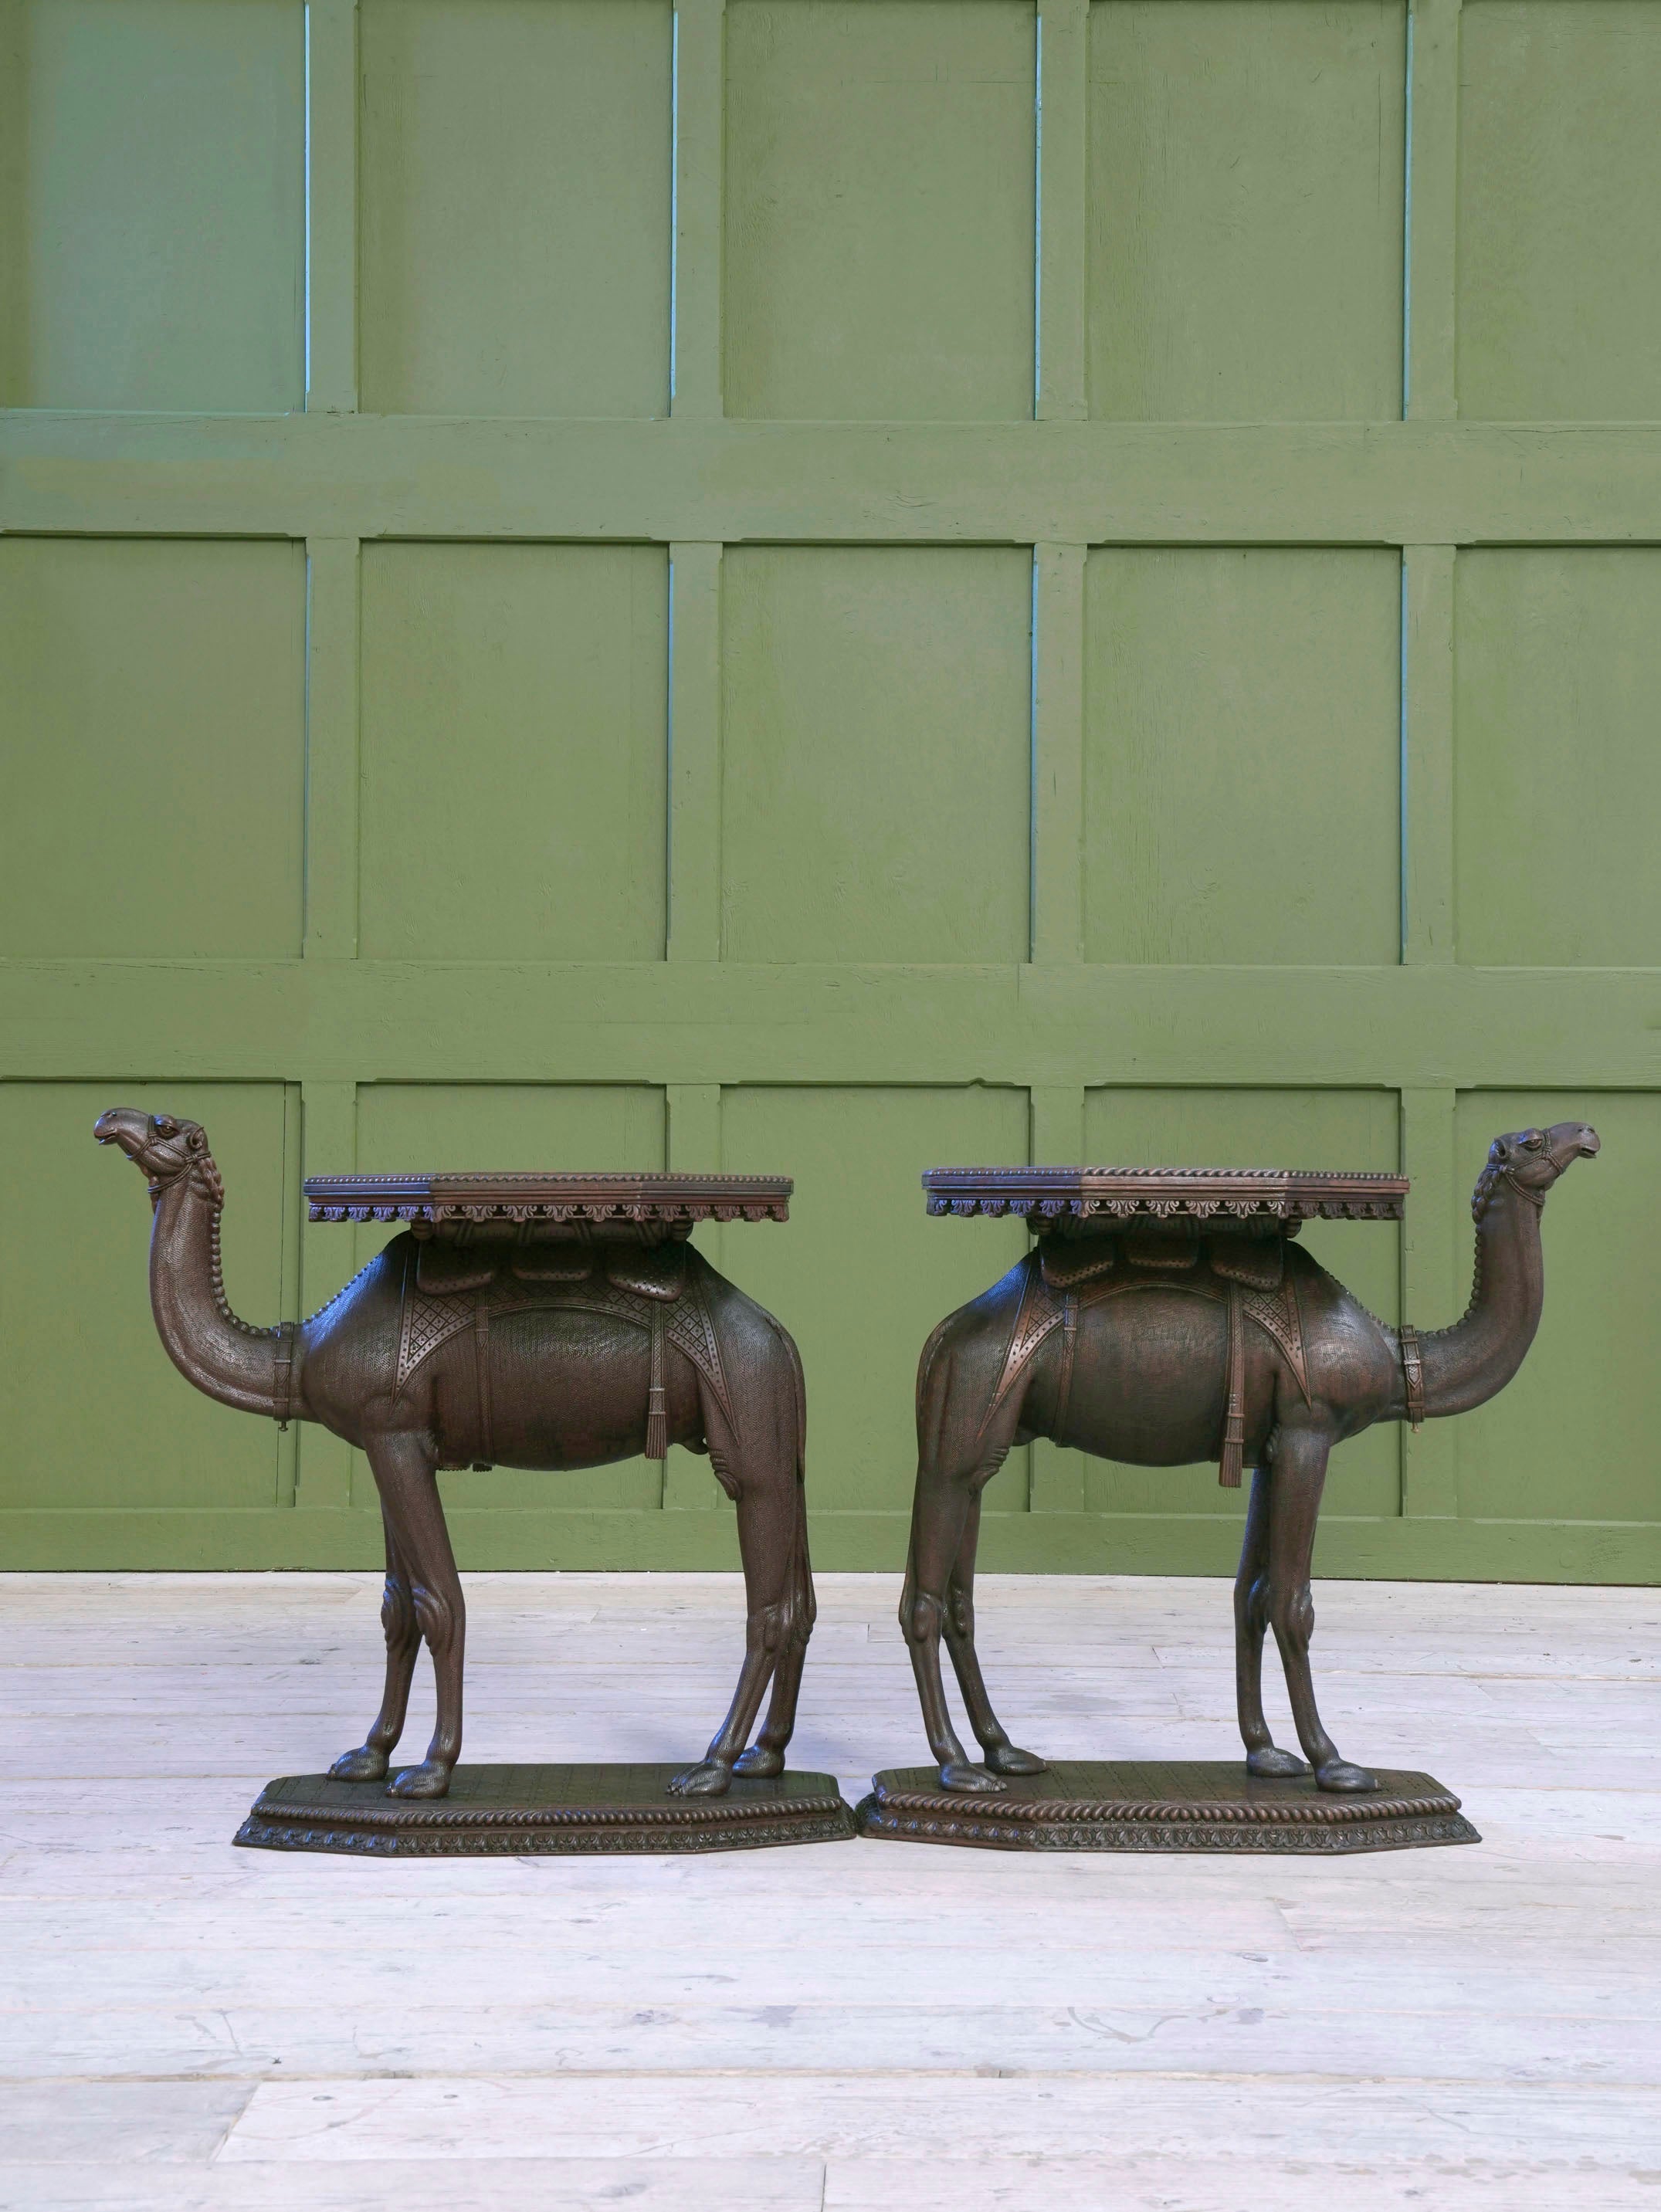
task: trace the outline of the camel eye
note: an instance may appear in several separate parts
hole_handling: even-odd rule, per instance
[[[1530,1134],[1524,1140],[1525,1148],[1536,1152],[1544,1149],[1544,1139],[1542,1134],[1537,1132]]]
[[[168,1139],[178,1133],[178,1123],[168,1116],[156,1117],[154,1126],[158,1135]]]

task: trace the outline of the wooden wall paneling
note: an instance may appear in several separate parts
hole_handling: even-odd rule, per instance
[[[1569,1119],[1589,1119],[1604,1141],[1599,1158],[1577,1164],[1542,1215],[1546,1299],[1541,1330],[1523,1370],[1505,1392],[1459,1425],[1459,1508],[1468,1520],[1531,1522],[1542,1579],[1561,1579],[1587,1570],[1567,1563],[1591,1556],[1599,1578],[1646,1580],[1655,1571],[1647,1563],[1660,1517],[1653,1439],[1653,1372],[1661,1307],[1653,1256],[1661,1221],[1661,1093],[1636,1091],[1603,1095],[1579,1085],[1563,1091],[1461,1091],[1455,1123],[1461,1185],[1468,1191],[1494,1133]]]
[[[1095,549],[1086,571],[1086,667],[1085,947],[1090,961],[1380,964],[1395,961],[1400,948],[1400,564],[1394,553],[1361,550]]]
[[[1086,1161],[1086,1093],[1083,1084],[1034,1084],[1030,1093],[1030,1158],[1034,1164],[1073,1165]],[[1085,1508],[1086,1457],[1083,1453],[1062,1449],[1047,1438],[1038,1438],[1028,1448],[1031,1465],[1030,1509],[1034,1514],[1083,1514]]]
[[[1315,9],[1293,0],[1095,0],[1090,27],[1090,382],[1092,414],[1109,417],[1205,420],[1386,420],[1401,414],[1405,14],[1399,0],[1344,0]]]
[[[306,579],[300,548],[280,543],[216,544],[209,540],[0,537],[0,953],[23,957],[293,959],[301,935]]]
[[[672,961],[713,961],[721,952],[722,640],[721,608],[721,548],[718,544],[678,544],[670,548],[670,632],[672,639],[669,712],[668,957]]]
[[[1412,1183],[1401,1243],[1402,1270],[1400,1314],[1422,1333],[1450,1326],[1462,1315],[1470,1287],[1469,1200],[1482,1160],[1461,1157],[1456,1119],[1457,1093],[1451,1084],[1408,1087],[1402,1091],[1402,1168]],[[1402,1512],[1415,1518],[1447,1519],[1458,1514],[1458,1456],[1462,1423],[1457,1420],[1428,1421],[1418,1431],[1402,1429]]]
[[[1030,924],[1031,558],[1018,549],[797,548],[732,548],[722,563],[723,708],[721,857],[724,957],[750,962],[1020,962],[1027,953]]]
[[[362,555],[362,944],[368,957],[434,959],[660,959],[664,947],[668,562],[664,547],[425,544],[375,544]]]
[[[358,405],[359,93],[358,0],[307,0],[306,14],[307,70],[307,270],[306,408],[315,412],[352,413]]]
[[[1466,0],[1459,46],[1458,371],[1461,411],[1488,419],[1653,420],[1661,414],[1661,234],[1652,216],[1661,186],[1661,135],[1654,127],[1661,92],[1661,6],[1657,0]]]
[[[672,17],[669,0],[362,0],[361,353],[363,404],[379,412],[480,416],[663,416],[668,406],[672,178]]]
[[[1087,415],[1086,367],[1088,322],[1088,72],[1090,0],[1038,0],[1039,77],[1038,352],[1035,414],[1039,420],[1083,420]]]
[[[680,418],[719,418],[723,412],[723,290],[726,40],[725,0],[677,0],[674,15],[674,212],[672,413]]]
[[[91,1411],[69,1483],[26,1453],[3,1522],[9,1559],[49,1566],[374,1565],[380,1538],[366,1468],[316,1430],[273,1434],[192,1395],[156,1346],[143,1300],[143,1206],[120,1204],[81,1125],[114,1095],[204,1103],[234,1175],[227,1257],[250,1317],[318,1305],[376,1240],[300,1222],[301,1173],[368,1158],[417,1146],[788,1169],[800,1186],[791,1224],[704,1240],[804,1346],[816,1559],[895,1569],[904,1553],[916,1357],[928,1328],[1021,1249],[1019,1231],[925,1219],[916,1177],[942,1158],[1249,1157],[1405,1164],[1415,1184],[1403,1238],[1359,1228],[1331,1263],[1378,1310],[1438,1327],[1463,1304],[1480,1152],[1506,1117],[1589,1111],[1608,1141],[1548,1211],[1546,1322],[1523,1377],[1473,1422],[1375,1434],[1340,1453],[1320,1554],[1323,1571],[1617,1580],[1661,1572],[1640,1419],[1649,1339],[1641,1210],[1609,1218],[1654,1148],[1660,1007],[1646,731],[1661,433],[1647,399],[1653,0],[313,0],[307,76],[291,0],[133,0],[120,11],[126,78],[89,72],[90,0],[12,0],[0,33],[0,617],[6,787],[0,809],[0,1113],[33,1189],[105,1191],[43,1310],[42,1358],[138,1392],[148,1426],[120,1482]],[[453,1479],[453,1527],[469,1565],[732,1565],[733,1522],[703,1465]],[[1098,1467],[1043,1448],[1010,1464],[988,1500],[988,1565],[1230,1571],[1238,1522],[1212,1478]],[[1635,1323],[1582,1343],[1612,1284]],[[309,275],[306,413],[293,286]],[[163,75],[137,150],[131,94]]]
[[[137,1079],[129,1070],[87,1082],[0,1083],[0,1127],[15,1173],[8,1213],[8,1265],[0,1270],[0,1323],[5,1332],[0,1397],[7,1446],[0,1472],[0,1507],[33,1509],[51,1521],[63,1557],[97,1557],[101,1515],[148,1512],[161,1522],[179,1565],[197,1565],[196,1518],[215,1510],[247,1516],[272,1511],[280,1474],[276,1427],[211,1403],[174,1370],[155,1333],[147,1289],[151,1215],[142,1178],[121,1155],[94,1147],[95,1118],[113,1104],[180,1113],[204,1125],[227,1181],[222,1255],[228,1298],[250,1325],[268,1327],[282,1316],[284,1093],[280,1085]]]
[[[729,414],[782,418],[911,420],[1031,419],[1033,404],[1035,11],[1026,0],[814,0],[808,7],[727,0],[726,23],[725,372]]]
[[[1458,141],[1460,0],[1411,0],[1408,22],[1409,41],[1407,233],[1406,342],[1404,351],[1405,414],[1416,420],[1451,420],[1457,414]]]
[[[718,1084],[682,1084],[666,1088],[666,1166],[672,1170],[720,1171],[721,1165],[721,1090]],[[706,1459],[672,1444],[662,1468],[661,1505],[667,1511],[717,1510],[728,1503]],[[693,1241],[718,1272],[727,1273],[730,1261],[739,1261],[740,1280],[750,1224],[737,1224],[730,1241],[721,1223],[705,1223],[695,1231]],[[808,1409],[810,1443],[815,1401],[810,1389]]]
[[[10,34],[0,58],[11,83],[0,107],[23,126],[3,157],[12,187],[0,186],[0,216],[9,222],[12,283],[0,301],[15,316],[0,404],[58,409],[279,411],[301,404],[304,238],[304,11],[287,0],[9,0]]]

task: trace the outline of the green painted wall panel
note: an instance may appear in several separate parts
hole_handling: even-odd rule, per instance
[[[938,420],[1030,416],[1034,387],[1033,321],[1035,13],[1025,0],[729,0],[726,11],[725,388],[728,414],[772,417]]]
[[[1124,1088],[1092,1088],[1086,1099],[1086,1148],[1092,1162],[1104,1164],[1279,1166],[1396,1172],[1400,1169],[1399,1103],[1386,1091]],[[1086,1497],[1091,1510],[1110,1514],[1184,1513],[1243,1519],[1246,1493],[1221,1489],[1214,1467],[1144,1469],[1092,1460],[1087,1463]],[[1301,1241],[1366,1307],[1393,1324],[1398,1320],[1402,1236],[1397,1224],[1317,1223],[1305,1226]],[[1331,1462],[1324,1504],[1330,1513],[1391,1517],[1400,1511],[1400,1431],[1393,1425],[1372,1430],[1338,1448]]]
[[[153,1340],[136,1177],[87,1139],[96,1109],[125,1093],[204,1112],[228,1169],[232,1292],[253,1318],[315,1305],[376,1240],[301,1219],[303,1171],[435,1158],[783,1168],[799,1179],[792,1223],[699,1233],[713,1257],[797,1332],[807,1359],[816,1559],[893,1569],[905,1547],[916,1356],[929,1328],[1020,1250],[1015,1226],[927,1221],[916,1177],[931,1161],[1121,1155],[1409,1164],[1410,1242],[1373,1226],[1309,1237],[1369,1304],[1436,1327],[1462,1302],[1470,1179],[1500,1112],[1592,1111],[1609,1144],[1548,1214],[1554,1299],[1520,1382],[1469,1424],[1375,1433],[1338,1453],[1317,1559],[1323,1572],[1637,1579],[1661,1561],[1646,1406],[1647,1213],[1612,1170],[1652,1151],[1661,1012],[1651,840],[1656,487],[1653,0],[1467,0],[1415,9],[1411,146],[1402,132],[1405,18],[1369,0],[1069,0],[1038,24],[1025,0],[316,0],[303,116],[299,0],[0,0],[0,1114],[29,1180],[0,1272],[29,1366],[8,1373],[7,1560],[52,1566],[373,1565],[380,1538],[366,1465],[317,1430],[275,1433],[193,1396]],[[677,1452],[666,1468],[448,1479],[459,1551],[467,1565],[733,1566],[736,1531],[703,1462]],[[1007,1568],[1227,1572],[1240,1510],[1206,1470],[1150,1475],[1035,1447],[994,1484],[983,1558]],[[214,422],[210,410],[298,404],[304,230],[312,413]],[[46,1377],[73,1401],[66,1443],[42,1442]],[[1407,336],[1415,420],[1396,422]]]
[[[1542,1579],[1562,1576],[1568,1547],[1555,1552],[1550,1523],[1590,1522],[1661,1522],[1661,1473],[1654,1424],[1656,1348],[1661,1339],[1661,1285],[1654,1259],[1661,1237],[1661,1092],[1603,1093],[1578,1089],[1558,1092],[1468,1091],[1460,1095],[1456,1121],[1462,1184],[1473,1184],[1494,1134],[1581,1117],[1596,1126],[1605,1147],[1597,1159],[1577,1164],[1548,1200],[1541,1223],[1547,1288],[1540,1330],[1522,1370],[1502,1395],[1456,1423],[1460,1514],[1470,1519],[1537,1519],[1542,1524]]]
[[[361,0],[361,373],[363,406],[378,411],[497,416],[652,416],[667,412],[670,291],[671,11],[666,0]]]
[[[0,1128],[14,1173],[7,1216],[7,1264],[0,1269],[0,1510],[25,1504],[88,1509],[269,1507],[277,1503],[279,1438],[275,1425],[213,1404],[176,1372],[156,1336],[147,1291],[151,1212],[142,1178],[123,1155],[94,1147],[91,1133],[99,1113],[116,1103],[186,1115],[205,1127],[228,1185],[222,1249],[227,1292],[234,1309],[253,1326],[271,1326],[282,1317],[285,1096],[282,1085],[137,1081],[116,1076],[100,1083],[0,1084]]]
[[[1019,961],[1026,954],[1029,897],[1031,556],[1014,550],[741,549],[723,562],[723,689],[721,862],[724,956],[735,961]]]
[[[392,1172],[435,1166],[454,1169],[662,1170],[666,1162],[664,1093],[646,1085],[368,1085],[358,1091],[357,1166],[365,1172]],[[445,1475],[445,1498],[459,1510],[515,1510],[535,1508],[657,1510],[663,1475],[656,1464],[640,1459],[596,1470],[560,1474],[506,1469]],[[387,1240],[386,1231],[346,1230],[338,1231],[343,1243],[356,1243],[353,1263],[360,1267]],[[351,1487],[353,1504],[374,1506],[375,1492],[366,1462],[355,1454]]]
[[[1086,566],[1084,886],[1086,957],[1103,961],[1306,963],[1390,963],[1397,957],[1400,921],[1400,568],[1395,554],[1372,551],[1098,549]]]
[[[0,404],[97,410],[283,410],[301,404],[304,225],[304,9],[299,0],[6,0],[0,10]]]
[[[941,1318],[995,1282],[1027,1246],[1020,1224],[930,1219],[925,1213],[919,1178],[925,1167],[961,1161],[1023,1163],[1028,1152],[1028,1099],[1021,1091],[989,1088],[739,1088],[722,1093],[722,1167],[732,1172],[789,1171],[798,1182],[788,1224],[725,1231],[723,1265],[734,1279],[791,1328],[808,1376],[808,1492],[816,1511],[908,1510],[916,1468],[915,1382],[917,1361],[928,1334]],[[988,1511],[1025,1511],[1026,1454],[1019,1452],[987,1488]],[[892,1565],[903,1565],[903,1522]]]
[[[1091,412],[1098,416],[1255,420],[1389,419],[1401,414],[1405,10],[1397,0],[1098,0],[1090,11],[1088,366]]]
[[[303,556],[289,544],[0,538],[0,953],[14,957],[288,957],[301,945],[306,601]]]
[[[1661,761],[1656,701],[1661,695],[1661,551],[1649,547],[1464,550],[1457,562],[1455,794],[1458,949],[1461,959],[1492,965],[1655,965],[1661,961],[1661,870],[1657,867],[1657,821],[1661,818]]]
[[[1661,6],[1654,0],[1465,0],[1460,27],[1457,377],[1461,413],[1493,418],[1654,419],[1661,415]]]
[[[667,556],[663,547],[387,544],[366,547],[362,564],[362,947],[367,957],[448,958],[659,958],[664,946],[667,695]]]

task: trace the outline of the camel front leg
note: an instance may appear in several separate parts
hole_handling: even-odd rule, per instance
[[[1370,1771],[1342,1759],[1320,1720],[1314,1696],[1308,1655],[1314,1622],[1309,1571],[1331,1438],[1319,1429],[1282,1427],[1278,1433],[1271,1476],[1269,1614],[1280,1650],[1299,1738],[1321,1790],[1342,1794],[1375,1790],[1378,1780]]]
[[[736,1773],[773,1777],[784,1771],[786,1749],[793,1734],[806,1654],[817,1613],[806,1540],[805,1505],[798,1492],[799,1528],[793,1575],[792,1602],[784,1648],[776,1664],[767,1717],[754,1746],[740,1753],[733,1767]]]
[[[995,1715],[984,1684],[975,1644],[973,1588],[983,1489],[1005,1455],[1001,1454],[999,1461],[984,1470],[970,1499],[959,1551],[950,1577],[943,1629],[971,1728],[983,1749],[984,1765],[994,1775],[1035,1775],[1047,1771],[1043,1759],[1013,1745]]]
[[[1262,1698],[1262,1657],[1269,1619],[1269,1583],[1268,1576],[1271,1477],[1267,1466],[1256,1470],[1247,1513],[1240,1563],[1234,1589],[1237,1707],[1249,1774],[1262,1778],[1293,1777],[1307,1771],[1302,1759],[1275,1745],[1263,1711]]]
[[[380,1710],[363,1744],[339,1757],[329,1769],[331,1778],[355,1781],[383,1780],[387,1773],[390,1754],[402,1734],[420,1636],[409,1578],[402,1566],[383,1508],[386,1573],[380,1616],[386,1644],[386,1676]]]
[[[912,1662],[926,1734],[945,1790],[967,1794],[1001,1791],[1007,1785],[996,1776],[970,1763],[952,1724],[940,1673],[940,1645],[947,1615],[947,1586],[964,1543],[971,1498],[969,1478],[943,1474],[925,1465],[919,1472],[911,1537],[898,1618]]]
[[[436,1723],[423,1763],[399,1771],[387,1784],[388,1795],[423,1799],[445,1796],[462,1742],[465,1605],[436,1481],[436,1452],[430,1436],[403,1432],[368,1437],[365,1446],[394,1547],[408,1577],[411,1601],[417,1627],[432,1656],[436,1693]]]

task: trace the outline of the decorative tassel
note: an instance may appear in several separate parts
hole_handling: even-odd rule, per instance
[[[1231,1281],[1227,1294],[1227,1346],[1226,1378],[1226,1409],[1219,1474],[1220,1486],[1236,1489],[1241,1486],[1244,1458],[1244,1338],[1241,1297],[1238,1286]]]
[[[654,1304],[649,1321],[649,1382],[645,1448],[646,1458],[665,1461],[668,1446],[668,1425],[664,1382],[663,1328],[660,1308]]]

